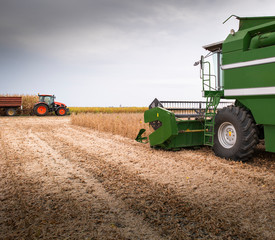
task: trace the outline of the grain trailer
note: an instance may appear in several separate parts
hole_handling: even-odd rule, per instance
[[[0,108],[4,110],[7,116],[15,116],[16,114],[19,110],[22,110],[22,97],[15,97],[3,96],[1,97],[0,98]]]

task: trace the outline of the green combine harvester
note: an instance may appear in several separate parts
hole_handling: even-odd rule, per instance
[[[264,139],[266,151],[275,153],[275,16],[269,17],[240,17],[233,15],[239,20],[239,29],[236,33],[233,29],[224,41],[203,47],[210,52],[206,57],[202,57],[195,65],[200,65],[203,92],[206,102],[159,101],[155,98],[144,115],[144,121],[150,124],[155,131],[149,135],[150,147],[171,150],[177,150],[184,147],[193,147],[205,145],[211,146],[217,156],[238,161],[244,161],[252,158],[254,150],[260,139]],[[145,130],[143,128],[135,140],[142,142],[147,139],[141,136]],[[207,58],[211,56],[215,60],[213,65]],[[231,102],[220,102],[221,99],[231,100]]]

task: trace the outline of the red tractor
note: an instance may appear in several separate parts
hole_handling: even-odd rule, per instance
[[[33,113],[38,116],[44,116],[48,114],[49,112],[53,112],[54,111],[56,115],[60,116],[64,116],[69,112],[69,108],[64,104],[59,102],[56,102],[54,101],[55,97],[54,95],[39,95],[38,93],[39,98],[39,102],[36,103],[33,108]]]

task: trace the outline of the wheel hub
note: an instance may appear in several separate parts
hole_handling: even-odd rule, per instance
[[[228,122],[225,122],[221,124],[218,130],[218,138],[220,143],[223,147],[228,149],[233,147],[235,145],[237,138],[237,134],[235,128],[232,124]]]
[[[46,107],[44,106],[39,106],[37,110],[39,114],[43,114],[46,113]]]

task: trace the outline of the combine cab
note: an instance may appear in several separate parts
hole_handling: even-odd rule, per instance
[[[275,71],[275,17],[236,17],[240,22],[239,29],[236,33],[233,29],[224,41],[204,46],[209,53],[194,65],[200,65],[200,74],[202,81],[202,88],[206,102],[178,102],[154,100],[144,115],[144,120],[152,126],[155,131],[148,137],[152,148],[175,149],[186,147],[207,145],[212,147],[216,155],[220,157],[237,161],[243,161],[251,159],[259,139],[264,139],[266,151],[275,153]],[[135,140],[142,141],[146,139],[142,137],[143,129]],[[220,103],[221,99],[231,100],[233,103]],[[229,106],[222,106],[224,104]]]
[[[69,108],[64,104],[59,102],[56,102],[54,101],[55,97],[54,95],[38,95],[39,97],[39,102],[34,105],[33,110],[34,114],[38,116],[45,116],[50,112],[55,112],[56,115],[60,116],[64,116],[69,112]]]

